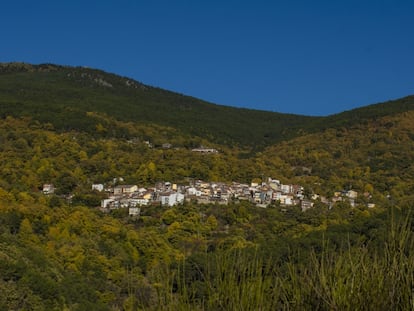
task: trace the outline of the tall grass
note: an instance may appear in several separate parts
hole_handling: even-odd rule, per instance
[[[152,308],[158,310],[414,310],[414,236],[408,216],[405,220],[391,222],[388,236],[381,249],[374,249],[367,245],[348,246],[345,251],[332,251],[325,242],[321,253],[311,252],[306,262],[297,264],[293,258],[282,265],[274,263],[270,258],[265,259],[255,251],[243,249],[205,254],[205,264],[188,269],[189,265],[184,262],[174,269],[160,270],[156,273],[158,278],[157,291],[158,303]],[[198,276],[189,278],[189,274]]]

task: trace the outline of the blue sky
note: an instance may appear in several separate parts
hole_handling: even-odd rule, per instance
[[[0,62],[54,63],[64,65],[87,66],[130,77],[147,84],[189,95],[218,104],[305,115],[327,115],[367,105],[414,94],[414,1],[392,0],[302,1],[298,0],[284,1],[270,0],[238,1],[159,0],[149,1],[87,1],[43,1],[7,0],[2,2],[0,13]]]

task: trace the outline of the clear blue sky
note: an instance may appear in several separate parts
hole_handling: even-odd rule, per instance
[[[347,0],[313,1],[285,0],[217,1],[179,0],[115,1],[4,0],[0,7],[0,62],[21,61],[34,64],[45,63],[91,67],[133,78],[144,83],[200,98],[218,104],[308,115],[328,115],[357,107],[414,94],[414,1],[408,0]]]

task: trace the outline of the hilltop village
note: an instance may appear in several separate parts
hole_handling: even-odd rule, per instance
[[[265,182],[248,184],[233,182],[230,184],[219,182],[207,182],[199,180],[190,181],[187,185],[180,185],[169,182],[157,182],[154,187],[148,188],[141,187],[137,185],[117,184],[123,182],[123,178],[114,178],[113,183],[117,186],[106,187],[102,184],[93,184],[91,190],[106,193],[108,197],[101,201],[100,209],[104,212],[122,208],[128,208],[131,216],[139,215],[142,207],[153,205],[159,205],[172,207],[187,202],[193,202],[199,204],[219,204],[226,205],[230,203],[237,203],[243,201],[247,201],[259,207],[265,208],[272,204],[279,205],[286,208],[294,206],[301,206],[302,212],[314,206],[316,199],[330,207],[335,203],[339,201],[347,201],[351,206],[355,206],[355,202],[358,196],[357,192],[352,190],[346,191],[336,192],[333,198],[329,199],[325,197],[314,195],[310,198],[305,196],[303,187],[299,185],[286,184],[282,184],[279,180],[270,178]],[[43,187],[43,194],[50,194],[54,192],[54,186],[46,183]],[[372,203],[370,207],[374,207]]]
[[[267,207],[270,203],[280,202],[281,205],[288,206],[296,205],[305,202],[303,194],[303,187],[296,185],[282,185],[280,181],[269,178],[268,182],[246,184],[238,183],[234,182],[230,184],[215,182],[206,182],[199,180],[191,182],[187,185],[180,185],[167,182],[159,182],[152,188],[140,188],[136,185],[118,185],[110,189],[106,189],[109,194],[109,198],[101,201],[101,209],[110,209],[124,207],[133,207],[144,206],[152,204],[160,204],[166,206],[172,206],[184,203],[185,201],[200,204],[207,204],[214,203],[226,205],[231,202],[248,201],[262,207]],[[93,189],[104,191],[102,184],[92,185]]]
[[[144,187],[133,184],[124,184],[124,178],[114,178],[108,185],[100,184],[92,184],[91,190],[106,194],[107,198],[101,200],[99,209],[104,212],[108,212],[112,210],[129,208],[129,216],[139,215],[142,207],[153,205],[159,205],[171,207],[188,202],[199,204],[215,204],[226,205],[230,203],[239,203],[244,200],[258,207],[266,208],[271,205],[282,206],[285,211],[287,207],[299,206],[303,212],[314,206],[315,202],[320,202],[331,208],[336,202],[345,202],[352,207],[356,206],[356,201],[358,197],[358,192],[353,190],[343,190],[335,192],[333,197],[329,198],[315,194],[305,194],[304,186],[292,184],[284,184],[278,179],[269,178],[262,182],[253,182],[249,184],[236,182],[229,183],[219,182],[208,182],[201,180],[192,180],[186,185],[181,185],[169,182],[158,182],[152,187]],[[193,152],[203,154],[212,154],[219,153],[218,149],[201,147],[190,150]],[[53,194],[56,190],[53,184],[43,184],[43,194]],[[172,144],[166,143],[158,148],[167,149],[172,148]],[[149,141],[144,141],[145,145],[150,148],[155,148]],[[364,197],[370,199],[371,193],[363,193]],[[367,203],[368,208],[376,207],[374,203]],[[71,194],[65,198],[71,200]]]

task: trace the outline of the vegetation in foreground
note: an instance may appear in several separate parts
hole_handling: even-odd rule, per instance
[[[414,271],[412,214],[405,209],[374,211],[342,208],[310,210],[303,213],[298,209],[285,212],[277,208],[258,209],[247,204],[224,206],[213,205],[201,207],[188,204],[171,209],[159,207],[150,208],[138,219],[131,219],[120,210],[110,216],[82,206],[61,206],[49,207],[42,197],[31,204],[21,204],[9,193],[2,191],[0,214],[0,274],[0,310],[327,310],[409,310],[413,308]]]

